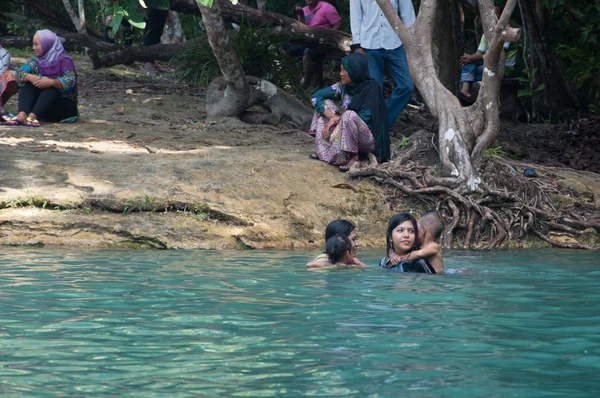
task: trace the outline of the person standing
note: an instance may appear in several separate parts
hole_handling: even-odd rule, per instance
[[[353,39],[352,50],[362,53],[368,57],[369,71],[372,78],[383,88],[384,67],[397,85],[386,103],[388,114],[387,126],[390,130],[397,118],[412,98],[414,87],[410,74],[405,50],[403,44],[383,13],[375,0],[350,0],[350,20]],[[389,0],[405,25],[412,25],[416,19],[415,12],[411,0]]]

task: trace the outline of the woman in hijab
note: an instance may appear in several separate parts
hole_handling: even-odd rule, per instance
[[[10,65],[10,53],[0,45],[0,114],[1,122],[5,122],[9,119],[8,112],[5,110],[4,106],[10,97],[18,91],[18,87],[15,81],[13,72],[9,69]]]
[[[311,96],[311,101],[316,111],[309,133],[315,136],[316,152],[310,156],[340,167],[340,171],[346,171],[359,160],[359,154],[374,152],[379,162],[388,162],[390,155],[390,140],[388,130],[386,125],[387,113],[384,96],[380,86],[369,76],[367,56],[354,52],[342,59],[340,75],[341,81],[332,86],[320,90]],[[332,100],[341,100],[341,109],[336,107]]]
[[[73,61],[70,57],[65,54],[63,46],[57,35],[49,30],[38,30],[33,39],[33,47],[34,57],[22,66],[16,75],[16,80],[20,87],[18,112],[17,116],[9,120],[8,124],[38,127],[39,123],[38,119],[56,122],[74,122],[78,119],[77,96],[77,78]]]

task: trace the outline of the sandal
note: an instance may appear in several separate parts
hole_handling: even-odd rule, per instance
[[[13,126],[17,126],[21,125],[21,123],[17,117],[15,116],[7,119],[5,119],[4,124],[6,125]]]
[[[309,157],[310,159],[319,160],[319,158],[316,152],[314,152],[310,154]]]
[[[31,127],[40,127],[40,124],[38,120],[36,119],[32,119],[28,117],[27,118],[25,123],[24,126]]]

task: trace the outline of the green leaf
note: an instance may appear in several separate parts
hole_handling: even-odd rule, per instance
[[[538,92],[544,90],[546,86],[545,87],[545,83],[544,85],[543,83],[539,85],[535,90],[535,92]]]
[[[115,36],[120,26],[124,16],[123,8],[119,8],[116,13],[113,19],[112,24],[112,30],[113,36]]]
[[[518,91],[518,97],[531,96],[533,95],[532,91],[527,89],[523,89]]]
[[[136,28],[140,29],[144,29],[146,25],[146,23],[142,21],[143,22],[137,22],[131,19],[129,19],[128,22],[133,26]]]
[[[199,3],[209,8],[212,7],[213,1],[214,0],[195,0]]]

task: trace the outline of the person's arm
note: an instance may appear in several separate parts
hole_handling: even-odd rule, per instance
[[[295,12],[297,16],[297,20],[302,23],[305,24],[306,24],[305,17],[305,15],[302,7],[298,6],[295,7]]]
[[[324,15],[333,30],[340,30],[342,27],[343,23],[341,18],[336,8],[331,5],[330,5]]]
[[[357,52],[362,52],[364,55],[364,50],[360,47],[361,39],[361,29],[363,17],[363,12],[361,2],[361,0],[350,0],[350,22],[353,42],[352,47],[356,49]]]
[[[20,68],[15,75],[15,80],[20,87],[27,83],[33,83],[41,78],[38,74],[33,73],[35,68],[33,66],[31,59],[24,64]]]
[[[370,266],[362,262],[355,257],[353,259],[353,266],[357,268],[370,268]]]
[[[439,253],[440,249],[440,245],[437,243],[433,242],[433,243],[428,244],[423,247],[419,250],[413,251],[411,254],[411,258],[415,259],[418,258],[423,258],[428,259],[433,257]]]
[[[309,268],[323,268],[327,267],[332,266],[331,262],[327,260],[324,260],[320,261],[312,261],[306,264],[306,267]]]
[[[483,60],[483,58],[484,54],[478,50],[478,51],[473,54],[464,54],[460,57],[459,62],[459,66],[462,68],[468,64],[474,63]]]
[[[413,5],[411,0],[398,0],[398,5],[399,15],[404,25],[409,26],[407,25],[412,25],[416,21],[416,17]]]

